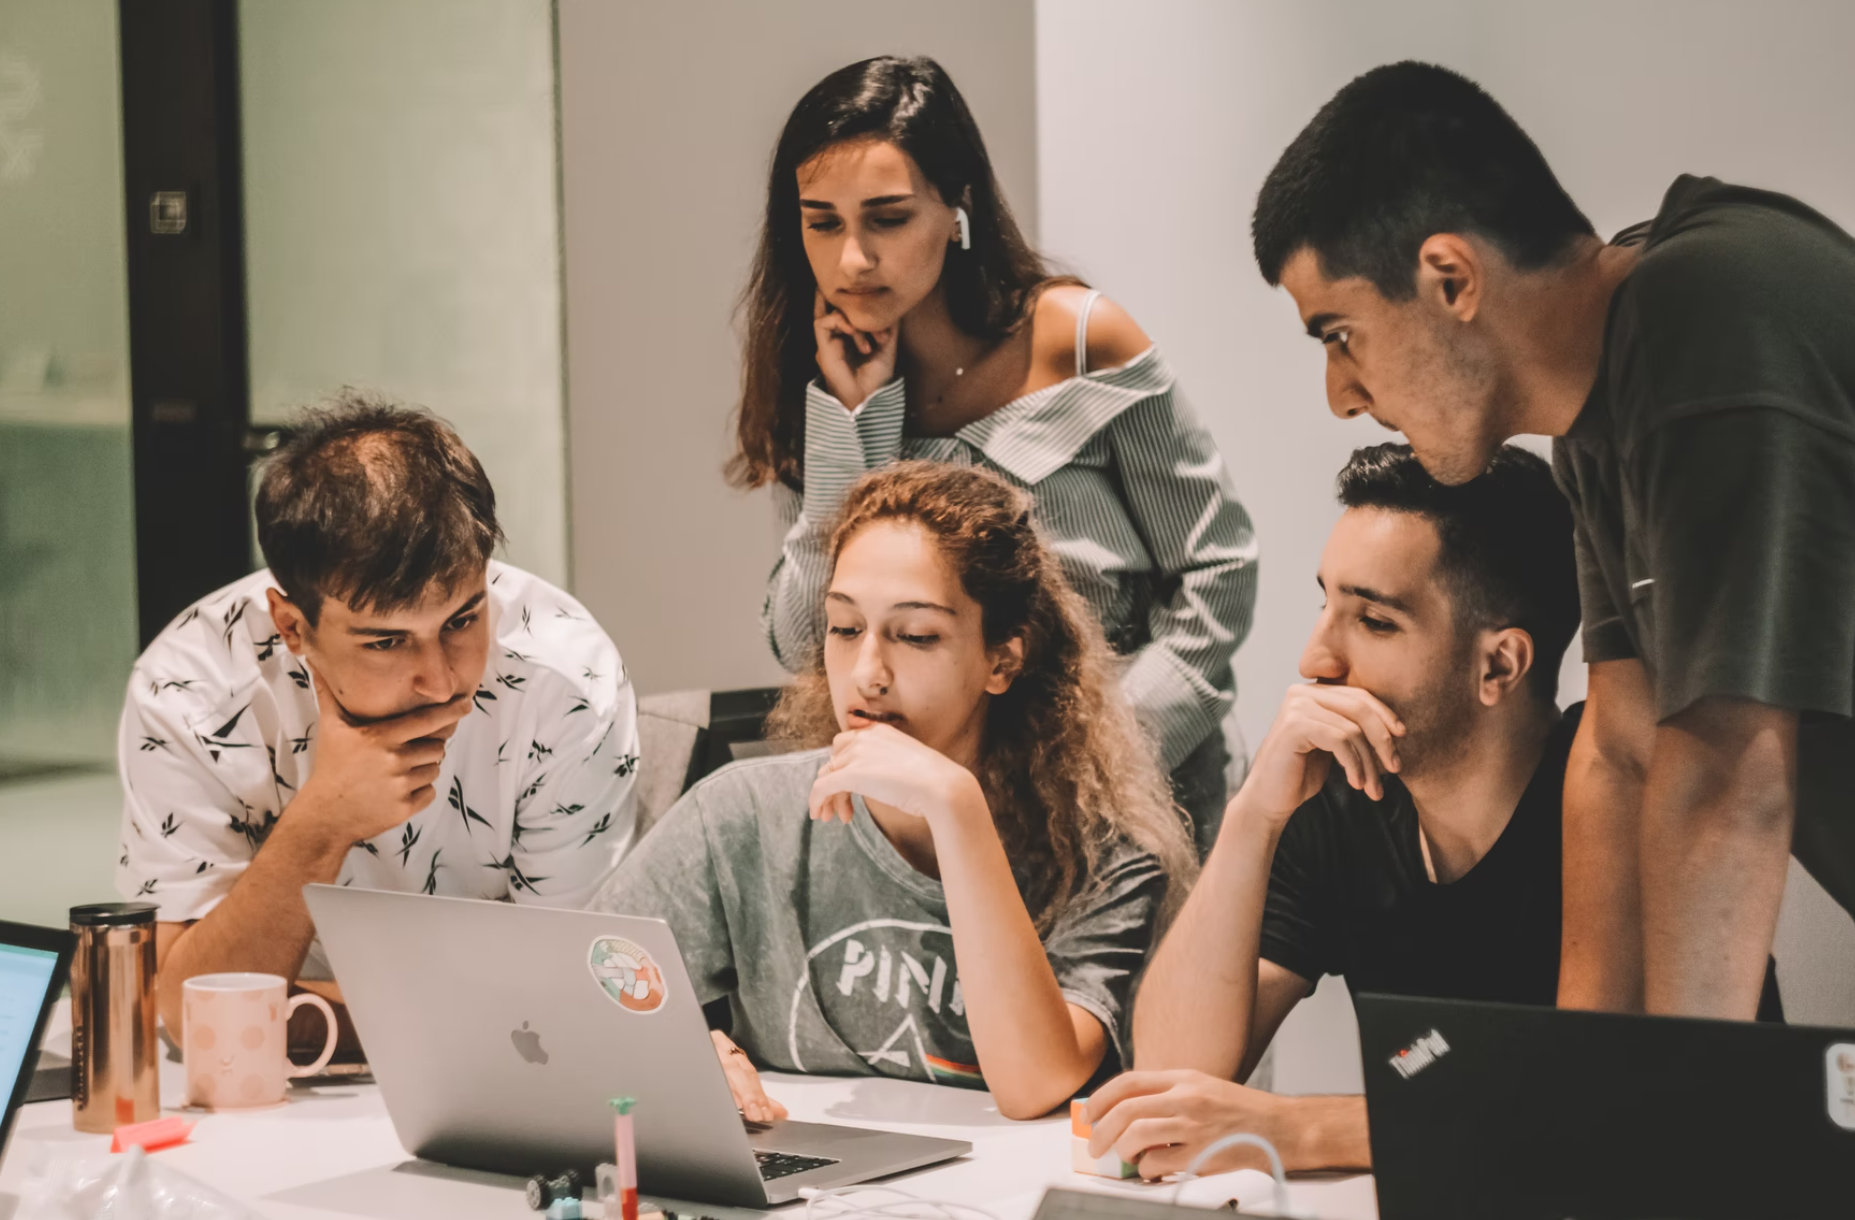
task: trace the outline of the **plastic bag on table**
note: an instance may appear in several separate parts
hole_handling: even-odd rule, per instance
[[[16,1220],[260,1220],[258,1214],[234,1199],[165,1164],[149,1160],[140,1147],[133,1147],[127,1153],[49,1161],[27,1178]]]

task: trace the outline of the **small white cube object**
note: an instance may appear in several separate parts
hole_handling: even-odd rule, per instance
[[[1072,1169],[1078,1173],[1120,1179],[1129,1179],[1138,1176],[1137,1168],[1121,1159],[1113,1150],[1098,1158],[1089,1156],[1091,1128],[1087,1116],[1087,1098],[1077,1098],[1071,1102],[1072,1149]]]

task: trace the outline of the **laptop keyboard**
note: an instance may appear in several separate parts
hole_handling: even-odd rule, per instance
[[[760,1174],[764,1181],[770,1181],[838,1163],[835,1159],[755,1150]]]

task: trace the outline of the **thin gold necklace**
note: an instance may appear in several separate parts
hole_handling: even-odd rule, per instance
[[[929,410],[939,407],[945,400],[959,385],[959,379],[963,377],[965,371],[964,367],[956,367],[953,381],[949,382],[946,387],[928,406]]]
[[[931,401],[921,407],[921,416],[925,415],[940,407],[959,387],[967,366],[959,366],[955,368],[954,379]],[[983,346],[970,363],[975,367],[981,363],[999,346],[995,342]]]

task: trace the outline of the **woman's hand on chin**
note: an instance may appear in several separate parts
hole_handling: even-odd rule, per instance
[[[894,378],[897,360],[899,325],[873,332],[860,331],[841,313],[831,307],[821,292],[816,292],[814,306],[814,329],[817,346],[817,363],[826,388],[849,410],[855,411],[877,390]]]
[[[877,724],[840,733],[833,741],[831,756],[820,770],[811,790],[809,805],[812,819],[851,821],[854,815],[850,795],[854,793],[931,822],[976,808],[989,814],[976,778],[967,768],[888,724]]]

